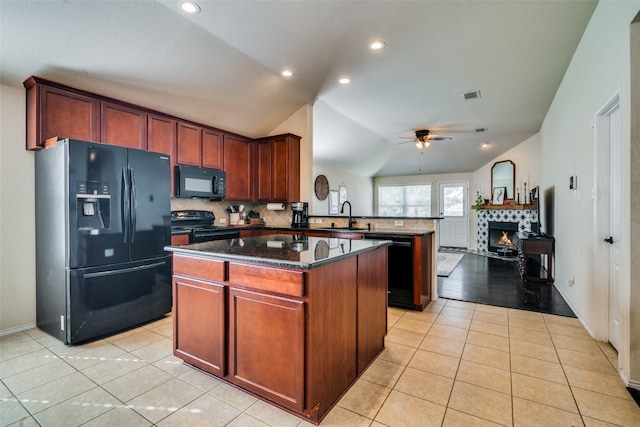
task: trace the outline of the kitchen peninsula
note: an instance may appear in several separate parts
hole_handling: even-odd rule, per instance
[[[318,424],[336,402],[383,349],[387,326],[387,251],[391,242],[386,240],[359,240],[287,235],[268,235],[256,237],[215,241],[165,248],[173,253],[174,341],[174,354],[186,362],[314,423]]]

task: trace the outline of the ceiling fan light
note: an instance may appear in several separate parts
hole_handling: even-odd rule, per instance
[[[416,140],[416,148],[420,149],[423,148],[423,144],[420,140]]]

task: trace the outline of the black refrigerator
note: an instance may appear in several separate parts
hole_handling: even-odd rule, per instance
[[[111,334],[161,317],[171,311],[171,257],[163,248],[170,243],[170,159],[168,155],[98,143],[67,139],[35,154],[36,260],[36,280],[37,326],[68,344],[73,344]]]

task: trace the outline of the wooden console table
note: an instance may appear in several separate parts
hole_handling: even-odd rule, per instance
[[[552,236],[541,234],[535,234],[524,232],[517,233],[518,239],[519,262],[521,277],[523,281],[540,281],[548,283],[553,283],[553,261],[555,240]],[[546,260],[546,265],[542,266],[542,255]]]

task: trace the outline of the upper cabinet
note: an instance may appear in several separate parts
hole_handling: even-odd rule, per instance
[[[256,201],[292,202],[299,200],[300,194],[300,137],[290,134],[284,134],[258,140],[256,149],[257,155]]]
[[[26,101],[27,109],[26,149],[31,150],[43,148],[46,140],[53,137],[70,138],[92,141],[100,141],[100,101],[92,97],[73,91],[58,88],[44,80],[31,76],[24,84],[27,91]]]
[[[189,123],[179,121],[177,124],[177,164],[218,169],[222,169],[223,165],[223,149],[222,142],[223,136],[221,132],[215,129],[196,125]]]
[[[298,202],[300,195],[300,137],[290,134],[279,135],[255,140],[167,115],[142,107],[72,88],[33,76],[23,82],[27,92],[27,136],[26,149],[33,150],[43,148],[46,140],[53,137],[77,139],[98,142],[168,154],[171,158],[171,172],[173,177],[176,165],[186,165],[224,170],[227,174],[227,193],[226,200],[248,202]],[[172,195],[174,183],[172,178]]]
[[[187,165],[199,167],[202,166],[202,128],[198,126],[183,122],[177,122],[177,164],[182,165]]]
[[[101,102],[101,137],[100,141],[104,143],[137,149],[147,150],[147,114],[143,111],[114,103],[106,102]]]
[[[202,134],[202,166],[204,167],[218,169],[223,169],[223,136],[221,132],[208,128],[204,128]]]
[[[249,202],[253,201],[252,195],[253,191],[253,164],[252,157],[254,145],[250,139],[232,135],[224,135],[223,148],[224,166],[227,176],[226,200],[235,201],[244,201]]]
[[[149,114],[147,121],[147,150],[170,155],[171,163],[171,195],[175,194],[174,189],[175,182],[173,178],[175,162],[176,137],[177,125],[175,120],[164,116],[159,115]]]

